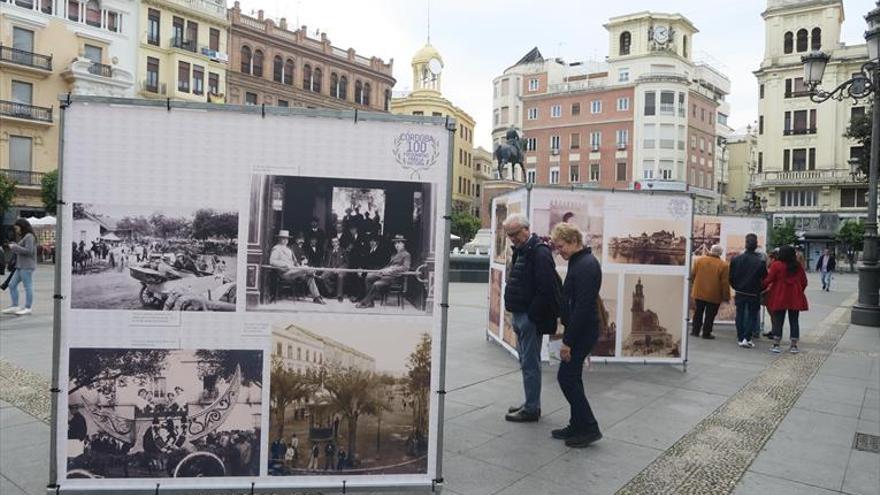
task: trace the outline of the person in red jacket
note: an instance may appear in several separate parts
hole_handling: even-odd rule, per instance
[[[784,246],[779,249],[778,257],[770,266],[769,271],[762,284],[766,292],[766,305],[771,317],[774,342],[771,352],[776,353],[782,352],[779,346],[782,336],[782,329],[787,312],[789,321],[791,345],[789,351],[793,353],[798,353],[799,327],[799,312],[808,310],[808,303],[804,292],[807,286],[807,278],[802,264],[798,260],[793,246]]]

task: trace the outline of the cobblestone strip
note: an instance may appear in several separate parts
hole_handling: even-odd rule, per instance
[[[619,490],[617,495],[644,494],[729,494],[784,418],[847,329],[849,310],[842,307],[835,310],[810,334],[802,339],[804,351],[797,355],[785,353],[775,360],[772,365],[746,385]]]
[[[0,358],[0,400],[5,401],[40,420],[46,423],[50,422],[51,416],[50,409],[51,405],[50,392],[50,380],[36,373],[19,368]]]

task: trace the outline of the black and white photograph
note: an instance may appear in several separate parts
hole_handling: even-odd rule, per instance
[[[70,348],[66,455],[68,478],[157,478],[258,476],[261,446],[263,352],[259,350],[207,350]]]
[[[284,311],[361,314],[423,315],[432,313],[435,257],[435,219],[431,183],[399,182],[327,178],[253,175],[251,187],[251,212],[248,232],[247,311]]]
[[[74,203],[71,239],[72,260],[71,269],[71,309],[88,309],[195,311],[235,311],[237,259],[238,213],[234,211],[222,211],[206,207],[196,208],[147,207]]]
[[[687,222],[665,219],[629,218],[618,216],[606,222],[606,235],[609,239],[608,244],[608,262],[620,264],[665,265],[685,266],[688,228]]]

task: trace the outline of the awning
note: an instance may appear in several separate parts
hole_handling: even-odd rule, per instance
[[[121,239],[113,233],[111,232],[99,238],[106,241],[116,242],[121,241]]]
[[[804,232],[802,236],[805,241],[816,240],[823,240],[827,241],[836,239],[836,232],[832,230],[822,229],[821,230],[817,229],[818,230],[813,230]]]
[[[30,224],[33,226],[54,226],[56,223],[56,218],[52,216],[46,216],[41,218],[35,218],[30,220]]]

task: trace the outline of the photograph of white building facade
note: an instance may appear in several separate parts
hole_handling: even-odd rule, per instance
[[[759,88],[759,116],[757,142],[757,173],[752,176],[751,190],[767,201],[767,209],[777,223],[793,220],[796,230],[811,244],[806,253],[810,260],[828,243],[832,242],[835,233],[844,220],[867,217],[867,184],[853,179],[849,160],[861,154],[863,150],[854,140],[844,137],[851,118],[866,112],[866,102],[843,101],[818,104],[811,101],[804,84],[801,57],[810,52],[820,50],[831,57],[822,82],[822,88],[833,88],[851,77],[867,60],[866,44],[846,45],[840,42],[845,9],[841,0],[812,0],[797,2],[769,0],[763,14],[766,37],[764,58],[755,74]],[[858,15],[853,22],[863,22]]]

